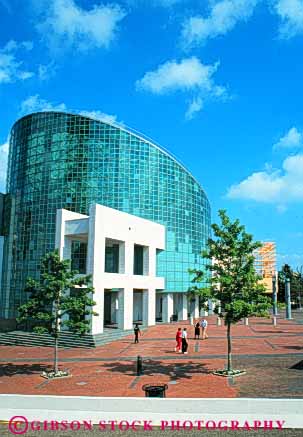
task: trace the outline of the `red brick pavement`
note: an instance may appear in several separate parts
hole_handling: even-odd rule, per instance
[[[0,346],[1,355],[0,393],[102,396],[143,396],[142,385],[146,383],[167,383],[169,387],[168,392],[169,397],[230,397],[245,396],[246,382],[256,385],[256,379],[243,377],[232,380],[212,375],[211,370],[224,368],[226,349],[226,328],[216,326],[214,317],[209,317],[208,340],[192,340],[194,328],[184,323],[154,326],[145,331],[138,344],[134,344],[131,336],[94,349],[72,349],[60,350],[59,355],[61,369],[69,369],[72,376],[58,380],[49,381],[41,378],[41,372],[51,368],[53,353],[52,348]],[[255,360],[265,354],[268,360],[272,357],[284,354],[292,364],[292,354],[300,354],[303,360],[303,325],[292,321],[280,320],[275,328],[268,319],[250,319],[249,326],[238,324],[232,328],[234,357],[250,356]],[[189,354],[185,356],[174,353],[176,328],[187,326],[189,335]],[[135,371],[135,359],[138,354],[144,357],[144,375],[137,377]],[[251,372],[255,372],[256,367],[262,374],[262,365],[268,376],[270,365],[262,358],[264,364],[252,367]],[[283,369],[279,372],[280,383],[287,387],[287,381],[281,381],[288,376]],[[267,383],[266,390],[269,391],[268,384],[277,384],[273,375],[273,380]],[[293,356],[294,363],[298,361],[298,356]],[[292,373],[292,377],[296,378],[297,374]],[[31,362],[26,360],[38,360]]]

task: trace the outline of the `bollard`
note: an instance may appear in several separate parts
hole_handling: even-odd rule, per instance
[[[221,326],[222,322],[220,317],[218,317],[217,320],[217,326]]]
[[[192,315],[191,314],[189,321],[190,325],[194,325],[194,319]]]
[[[247,317],[245,317],[244,320],[244,325],[247,326],[249,325],[249,321]]]
[[[143,361],[141,356],[137,356],[137,376],[138,376],[142,375],[143,371]]]
[[[276,326],[277,326],[277,318],[275,315],[273,318],[273,325]]]

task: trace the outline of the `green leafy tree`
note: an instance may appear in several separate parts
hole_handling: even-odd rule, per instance
[[[231,326],[246,317],[257,316],[269,316],[268,311],[271,305],[268,297],[265,293],[265,287],[260,282],[260,277],[256,274],[254,266],[254,251],[262,245],[258,242],[254,242],[252,235],[245,232],[244,226],[240,224],[239,220],[232,222],[224,210],[219,210],[219,216],[222,224],[212,224],[214,238],[209,238],[206,250],[202,252],[202,256],[210,261],[206,266],[207,271],[191,270],[195,276],[192,281],[195,285],[190,288],[190,293],[200,295],[203,301],[210,299],[218,303],[214,311],[223,320],[227,328],[227,343],[228,347],[227,364],[227,374],[233,374],[232,364],[232,345]]]
[[[295,271],[296,284],[295,291],[296,295],[296,299],[300,310],[302,309],[302,305],[303,287],[303,266],[299,267],[301,268],[298,267],[296,273]]]
[[[39,282],[29,277],[24,291],[30,294],[28,302],[19,307],[19,313],[18,322],[31,321],[33,327],[33,331],[37,333],[48,333],[54,337],[54,373],[58,374],[58,340],[62,326],[67,326],[69,331],[81,335],[89,332],[90,328],[90,315],[99,315],[92,310],[95,303],[90,296],[95,292],[91,284],[90,276],[82,275],[77,275],[77,272],[70,270],[70,260],[60,260],[59,254],[56,250],[47,254],[42,258]]]

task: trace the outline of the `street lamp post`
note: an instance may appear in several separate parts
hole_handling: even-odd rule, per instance
[[[272,280],[273,300],[273,316],[277,316],[278,314],[277,301],[277,297],[276,280],[276,272],[273,272],[272,276]]]
[[[299,304],[299,310],[301,311],[302,310],[301,299],[301,289],[299,292],[299,298],[298,296]]]
[[[292,319],[291,308],[291,304],[290,287],[290,279],[287,277],[285,280],[285,294],[286,312],[286,319]]]

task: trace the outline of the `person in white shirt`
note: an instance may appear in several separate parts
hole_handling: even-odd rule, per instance
[[[182,332],[182,352],[183,354],[187,354],[188,353],[187,348],[188,350],[187,334],[187,330],[185,327]]]
[[[202,329],[202,340],[208,338],[207,331],[208,323],[206,319],[203,319],[200,324],[200,325]]]

